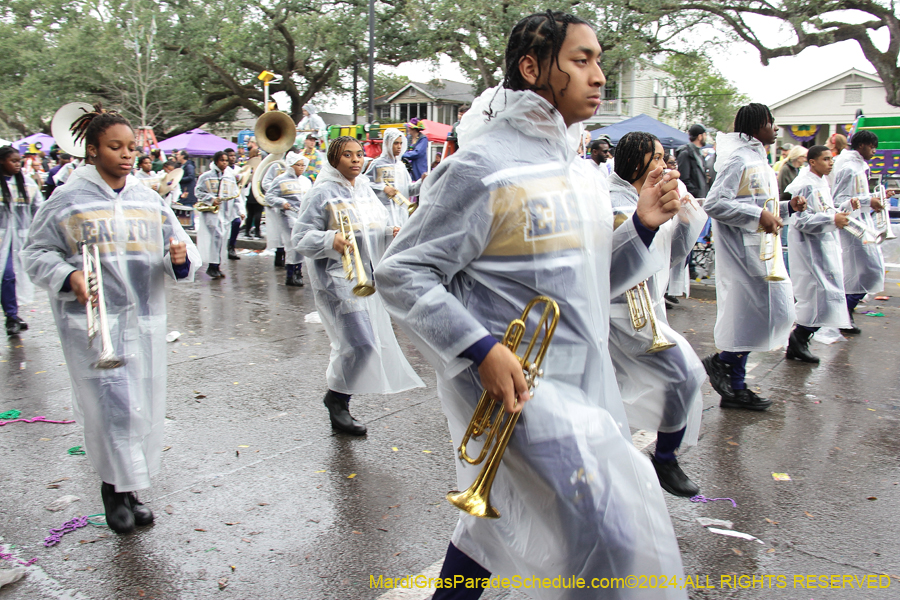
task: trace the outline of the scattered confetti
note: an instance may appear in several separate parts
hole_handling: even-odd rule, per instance
[[[351,479],[356,477],[356,473],[352,473],[346,478]]]
[[[792,480],[788,473],[777,473],[773,472],[772,475],[773,479],[777,481],[790,481]]]

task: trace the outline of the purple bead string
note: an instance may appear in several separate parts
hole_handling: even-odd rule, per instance
[[[30,566],[38,560],[37,557],[33,558],[28,561],[22,561],[17,559],[10,554],[4,553],[0,553],[0,559],[18,563],[19,564],[25,566]]]
[[[22,418],[5,421],[0,421],[0,426],[2,426],[13,423],[18,422],[33,423],[37,422],[41,422],[55,424],[68,424],[75,423],[75,420],[52,420],[48,419],[44,416],[37,416],[31,419]]]
[[[43,543],[45,547],[51,547],[59,543],[63,535],[72,532],[89,524],[88,517],[86,516],[79,517],[76,517],[65,523],[61,527],[50,529],[50,535],[45,539]]]
[[[704,503],[717,501],[721,500],[725,500],[730,501],[735,509],[737,506],[735,500],[731,498],[707,498],[702,495],[697,495],[689,499],[693,502],[702,502]]]

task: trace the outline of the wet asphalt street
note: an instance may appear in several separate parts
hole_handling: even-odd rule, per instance
[[[400,577],[438,571],[457,513],[443,498],[455,486],[454,451],[435,391],[434,372],[401,334],[401,346],[428,387],[392,396],[354,396],[352,413],[370,427],[367,438],[354,438],[332,433],[322,401],[329,347],[322,325],[305,321],[315,309],[310,288],[284,287],[282,270],[273,270],[271,257],[249,256],[222,266],[228,278],[214,282],[201,273],[196,283],[169,287],[169,330],[183,334],[169,346],[168,400],[163,470],[141,497],[156,514],[156,524],[124,537],[92,524],[64,536],[57,547],[41,545],[49,530],[76,516],[101,513],[100,482],[85,457],[66,453],[83,441],[77,424],[15,423],[0,427],[0,548],[0,568],[36,558],[22,581],[0,588],[2,600],[87,599],[427,599],[430,592],[369,589],[370,576]],[[859,310],[879,309],[885,317],[857,316],[863,335],[830,345],[812,343],[822,362],[818,367],[785,362],[780,352],[750,355],[750,382],[775,401],[768,413],[721,411],[716,396],[706,384],[700,444],[681,453],[681,464],[707,498],[732,498],[702,504],[666,496],[687,573],[706,589],[691,589],[691,599],[740,599],[900,598],[900,541],[897,522],[900,395],[897,385],[900,290],[892,280],[889,301],[871,301]],[[46,296],[21,311],[31,329],[2,349],[0,412],[19,409],[23,417],[72,418],[69,382]],[[713,351],[714,295],[707,289],[672,309],[669,319],[702,356]],[[881,573],[881,589],[842,589],[802,589],[797,576],[873,576],[876,587]],[[732,521],[734,530],[754,535],[760,542],[714,534],[697,523],[698,516]],[[722,576],[756,575],[756,589],[722,589]],[[44,507],[67,494],[80,498],[57,513]],[[526,598],[522,592],[488,591],[483,598]],[[636,431],[637,446],[652,442]],[[777,481],[772,473],[787,473],[789,481]]]

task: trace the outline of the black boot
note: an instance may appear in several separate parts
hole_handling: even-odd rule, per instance
[[[731,384],[731,367],[720,358],[718,354],[714,354],[705,357],[702,361],[710,380],[710,384],[719,395],[724,399],[733,399],[735,394]]]
[[[324,397],[324,404],[329,409],[331,423],[333,428],[353,435],[365,435],[367,431],[366,426],[353,418],[348,409],[346,402],[329,390]]]
[[[819,364],[820,359],[809,351],[809,343],[813,333],[807,330],[797,327],[791,333],[789,339],[789,343],[785,354],[787,359],[791,359],[813,364]]]
[[[664,299],[669,302],[673,304],[679,304],[679,300],[675,297],[668,294],[664,294]]]
[[[141,503],[134,492],[127,493],[130,507],[134,516],[134,521],[136,526],[143,526],[151,524],[154,520],[154,516],[151,510]]]
[[[723,408],[737,408],[749,410],[760,411],[766,410],[771,406],[772,402],[766,398],[760,397],[755,393],[748,389],[742,389],[740,390],[734,390],[734,395],[731,399],[722,398],[720,405]]]
[[[231,260],[240,260],[241,258],[237,253],[235,247],[231,245],[228,249],[228,259]]]
[[[28,329],[28,324],[19,317],[17,316],[6,316],[6,329],[8,336],[14,336]]]
[[[257,227],[255,230],[254,236],[257,238],[262,239],[263,237],[261,233],[261,230]]]
[[[853,317],[853,313],[851,311],[850,316],[850,328],[841,328],[840,330],[842,334],[849,335],[857,335],[861,333],[861,329],[856,325]]]
[[[104,504],[106,524],[117,533],[123,534],[132,532],[135,527],[135,516],[130,507],[130,499],[129,494],[116,492],[113,485],[104,482],[101,487],[101,496]]]
[[[304,283],[301,270],[301,264],[296,264],[292,265],[286,265],[287,272],[286,281],[286,285],[294,287],[303,287]]]
[[[284,248],[277,248],[276,250],[274,266],[276,267],[285,267],[285,261],[286,253]]]
[[[680,467],[677,460],[669,462],[658,461],[654,456],[651,456],[651,461],[658,477],[659,482],[662,488],[671,494],[683,497],[691,497],[695,496],[699,493],[700,489],[695,483],[690,480]]]

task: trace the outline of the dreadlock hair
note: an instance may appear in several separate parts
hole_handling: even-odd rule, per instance
[[[20,196],[24,199],[27,204],[31,201],[27,194],[24,175],[21,170],[15,174],[17,188]],[[0,189],[2,189],[2,195],[3,201],[8,207],[11,203],[12,199],[11,193],[8,187],[5,174],[0,173]],[[5,161],[9,156],[19,153],[17,149],[10,145],[0,147],[0,162]]]
[[[114,111],[108,111],[103,109],[101,103],[94,104],[94,112],[86,112],[75,121],[69,129],[74,135],[74,142],[77,143],[81,140],[85,141],[86,146],[91,145],[99,149],[99,137],[110,127],[117,124],[123,124],[130,128],[132,127],[127,119]]]
[[[735,116],[734,125],[734,131],[752,137],[760,128],[764,127],[769,123],[774,123],[774,119],[768,107],[759,103],[752,103],[740,108]]]
[[[559,53],[567,34],[568,25],[591,25],[587,22],[573,15],[557,11],[548,10],[542,13],[535,13],[525,17],[514,26],[510,34],[505,53],[505,74],[502,87],[515,91],[529,90],[533,91],[550,89],[555,104],[557,100],[556,89],[541,83],[543,64],[554,65],[564,73],[559,64]],[[527,83],[522,76],[519,67],[520,60],[529,54],[534,56],[538,65],[537,80],[534,86]],[[568,84],[559,91],[561,96],[565,94]]]
[[[817,159],[825,152],[830,152],[829,148],[823,145],[817,145],[809,148],[807,152],[807,161],[811,161]]]
[[[863,145],[870,145],[877,148],[879,141],[877,135],[873,132],[866,130],[861,130],[854,133],[850,140],[850,146],[852,150],[858,150]]]
[[[328,148],[327,157],[328,162],[332,167],[337,168],[346,145],[351,142],[356,143],[361,145],[359,141],[355,138],[350,136],[340,136],[331,142]]]
[[[616,149],[614,172],[625,181],[632,184],[645,176],[652,161],[644,162],[646,154],[653,154],[655,150],[655,143],[659,141],[657,137],[649,133],[643,132],[629,132],[620,139]]]

